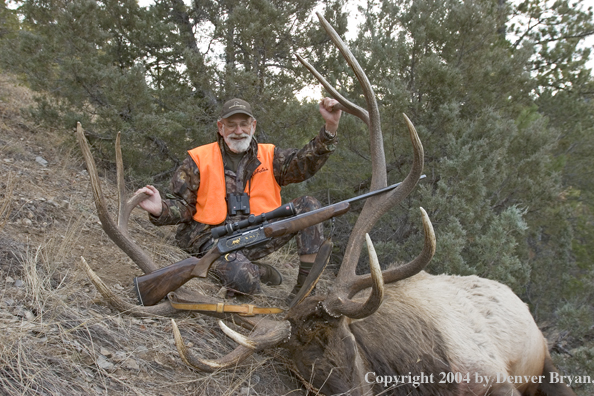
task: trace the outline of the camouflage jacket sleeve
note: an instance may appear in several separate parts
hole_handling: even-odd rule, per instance
[[[301,149],[287,149],[275,148],[274,163],[274,176],[281,187],[293,183],[298,183],[308,179],[312,176],[325,164],[331,153],[335,150],[338,139],[336,135],[332,137],[327,134],[323,126],[318,135]]]
[[[167,194],[162,201],[162,214],[158,217],[151,215],[149,217],[152,223],[156,225],[169,225],[190,222],[196,211],[196,205],[197,193],[200,182],[200,174],[197,166],[190,156],[188,156],[174,174],[171,181],[170,188],[171,194]]]

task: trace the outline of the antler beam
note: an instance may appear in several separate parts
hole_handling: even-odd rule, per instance
[[[125,189],[124,187],[123,170],[119,132],[116,141],[117,177],[118,181],[119,203],[119,209],[118,224],[113,220],[109,214],[103,193],[101,188],[96,165],[92,155],[81,124],[77,122],[77,130],[76,134],[79,145],[83,154],[91,181],[93,194],[98,216],[104,230],[110,238],[121,249],[146,273],[154,271],[157,267],[150,256],[135,243],[128,235],[127,225],[131,211],[140,202],[148,197],[145,193],[134,195],[128,202],[124,202]]]

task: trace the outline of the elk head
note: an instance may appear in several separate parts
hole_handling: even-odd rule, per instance
[[[382,303],[385,285],[411,276],[422,270],[431,259],[435,251],[435,236],[426,212],[421,208],[425,237],[424,248],[420,255],[409,263],[382,272],[368,234],[382,215],[403,200],[415,188],[423,169],[423,148],[412,122],[404,115],[413,146],[414,158],[410,172],[399,187],[385,194],[368,198],[348,240],[343,261],[331,293],[325,296],[310,296],[290,308],[284,320],[258,319],[235,316],[234,321],[252,332],[247,336],[242,335],[219,322],[222,330],[239,344],[235,350],[219,360],[204,360],[194,355],[185,345],[176,324],[172,319],[176,344],[183,361],[199,370],[212,371],[234,366],[255,352],[276,346],[288,348],[300,372],[319,386],[327,381],[334,381],[330,389],[353,389],[363,385],[364,365],[353,335],[349,329],[350,322],[364,320],[376,312]],[[362,69],[350,51],[327,21],[318,13],[321,23],[352,69],[363,89],[367,110],[359,107],[342,96],[302,57],[297,56],[300,61],[339,103],[338,108],[359,117],[369,128],[372,165],[371,191],[387,186],[387,175],[378,104],[371,85]],[[99,184],[94,163],[79,123],[78,135],[92,182],[94,197],[101,222],[105,231],[133,260],[145,272],[152,272],[157,267],[128,236],[126,225],[130,210],[145,197],[136,195],[120,206],[118,222],[114,222],[108,215]],[[135,306],[121,301],[92,271],[82,259],[83,264],[91,280],[111,304],[120,310],[137,315],[171,315],[176,312],[167,301],[152,307]],[[355,271],[365,239],[370,259],[370,274],[357,275]],[[116,142],[118,181],[121,203],[124,195],[119,136]],[[209,297],[193,295],[185,292],[188,299],[204,301]],[[364,299],[357,295],[369,289]]]

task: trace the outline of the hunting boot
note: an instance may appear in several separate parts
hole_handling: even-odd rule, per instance
[[[279,271],[270,265],[257,262],[253,262],[259,267],[260,273],[260,281],[266,285],[270,286],[274,286],[282,284],[282,276]]]
[[[290,300],[295,297],[301,288],[304,284],[306,279],[309,274],[314,263],[310,263],[301,261],[298,273],[297,282],[290,294],[289,297]]]

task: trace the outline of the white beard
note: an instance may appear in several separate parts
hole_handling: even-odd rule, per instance
[[[253,128],[252,133],[248,134],[246,133],[236,134],[232,134],[225,137],[224,136],[224,140],[231,151],[235,153],[241,153],[245,152],[249,149],[253,134]]]

